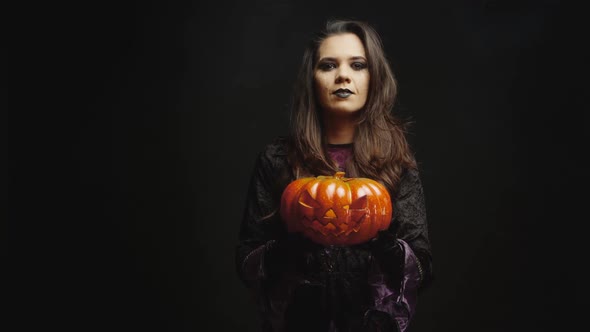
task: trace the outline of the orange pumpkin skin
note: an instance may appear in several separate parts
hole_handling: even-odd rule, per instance
[[[314,242],[324,245],[352,245],[365,242],[376,236],[378,231],[387,229],[391,221],[392,213],[392,206],[389,193],[383,185],[376,181],[366,178],[344,178],[344,172],[336,172],[335,176],[322,176],[302,178],[292,181],[282,193],[280,212],[289,232],[299,232]]]

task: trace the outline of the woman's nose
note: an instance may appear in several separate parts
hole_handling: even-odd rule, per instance
[[[343,82],[350,83],[351,80],[350,79],[349,71],[345,66],[341,66],[338,70],[336,78],[336,84],[343,83]]]

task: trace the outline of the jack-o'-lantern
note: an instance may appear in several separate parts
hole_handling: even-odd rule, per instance
[[[322,176],[301,178],[293,181],[286,187],[282,195],[280,212],[289,232],[299,232],[316,243],[324,245],[351,245],[365,242],[375,237],[378,231],[387,229],[391,221],[392,213],[392,206],[390,196],[386,188],[378,182],[367,178],[346,178],[344,172],[336,172],[334,176]]]

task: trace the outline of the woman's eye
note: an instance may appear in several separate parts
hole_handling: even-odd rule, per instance
[[[356,62],[352,63],[351,67],[356,70],[361,70],[367,68],[367,64],[362,62]]]
[[[333,63],[328,62],[324,62],[319,64],[318,67],[320,70],[327,71],[336,68],[336,65]]]

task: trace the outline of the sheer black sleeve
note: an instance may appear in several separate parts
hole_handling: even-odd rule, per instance
[[[279,211],[282,192],[290,180],[290,170],[287,163],[285,146],[283,140],[278,140],[268,145],[258,156],[250,179],[243,216],[240,227],[238,243],[235,256],[238,275],[247,286],[265,276],[263,260],[264,246],[270,240],[276,239],[284,235],[286,231],[281,221]]]
[[[391,224],[399,239],[406,241],[414,252],[419,261],[419,270],[421,278],[420,289],[426,286],[433,280],[431,247],[428,235],[428,231],[426,210],[424,193],[422,184],[418,170],[408,169],[402,176],[394,202],[394,216]]]

